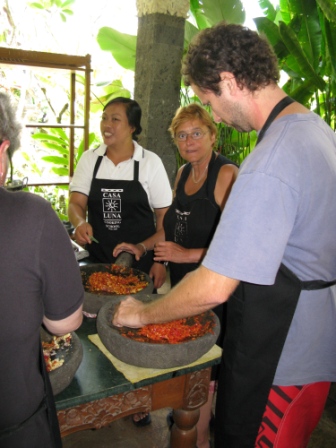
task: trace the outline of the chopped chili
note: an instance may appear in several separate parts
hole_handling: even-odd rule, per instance
[[[209,317],[209,313],[203,313],[200,315],[189,318],[185,318],[161,324],[150,324],[138,329],[132,329],[124,327],[118,329],[123,336],[139,342],[164,343],[175,344],[196,339],[203,336],[208,333],[214,333],[213,329],[215,324],[214,319]]]
[[[86,284],[88,291],[93,292],[98,292],[122,295],[130,294],[134,294],[145,288],[148,284],[148,282],[140,279],[137,275],[130,273],[127,275],[120,275],[108,272],[95,272],[89,276]]]

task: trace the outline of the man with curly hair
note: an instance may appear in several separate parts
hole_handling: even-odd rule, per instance
[[[142,305],[130,298],[117,311],[114,321],[117,325],[140,326],[153,322],[161,322],[199,313],[228,300],[228,316],[219,388],[217,397],[215,439],[216,448],[286,447],[306,447],[312,432],[319,420],[332,382],[336,381],[336,200],[336,137],[331,128],[318,116],[292,99],[278,86],[279,72],[276,56],[268,42],[257,33],[242,26],[221,24],[198,33],[185,58],[182,71],[185,83],[190,85],[203,104],[211,106],[214,118],[218,122],[222,121],[240,131],[258,130],[258,141],[254,150],[243,162],[209,249],[200,267],[186,278],[163,298],[150,305]]]

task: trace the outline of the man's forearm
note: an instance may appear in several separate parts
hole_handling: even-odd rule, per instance
[[[200,265],[200,267],[188,275],[182,280],[168,293],[164,297],[153,302],[144,307],[141,313],[141,321],[143,325],[151,323],[160,323],[199,314],[220,304],[228,300],[230,296],[239,284],[238,280],[229,278],[216,273]]]

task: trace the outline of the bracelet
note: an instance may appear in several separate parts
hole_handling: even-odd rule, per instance
[[[82,221],[82,222],[78,224],[75,228],[75,232],[77,229],[77,228],[85,223],[86,223],[86,221]]]
[[[142,246],[142,247],[144,250],[144,252],[141,257],[143,257],[147,255],[147,250],[146,246],[142,243],[141,243],[136,244]]]
[[[168,261],[159,261],[157,260],[153,262],[157,263],[162,264],[166,267],[168,266]]]

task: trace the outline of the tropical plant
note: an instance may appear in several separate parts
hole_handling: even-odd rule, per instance
[[[75,0],[66,0],[63,2],[60,0],[40,0],[40,1],[28,3],[29,7],[48,13],[46,14],[54,13],[60,16],[61,20],[66,23],[67,16],[73,15],[73,11],[72,11],[71,7],[75,2]]]
[[[101,112],[103,106],[108,102],[114,98],[118,97],[122,97],[131,98],[131,94],[129,90],[124,87],[121,80],[116,80],[106,83],[98,83],[94,90],[93,88],[92,94],[95,98],[91,100],[90,107],[90,111],[94,113]]]
[[[245,12],[241,0],[227,0],[224,2],[221,0],[191,0],[189,19],[185,22],[184,51],[186,51],[193,37],[202,29],[212,26],[220,21],[225,20],[230,23],[243,23],[245,20]],[[137,37],[117,31],[108,27],[104,27],[99,30],[97,37],[97,41],[102,50],[109,51],[117,62],[126,69],[135,70],[136,47]],[[221,123],[218,127],[219,135],[217,146],[217,150],[239,164],[251,151],[256,140],[256,132],[250,134],[241,133]],[[198,100],[189,89],[181,83],[180,101],[181,106]],[[184,162],[176,150],[177,165],[179,166]]]
[[[336,7],[335,0],[280,0],[279,6],[275,9],[269,0],[258,0],[266,17],[254,19],[259,32],[265,34],[272,45],[277,55],[281,69],[288,75],[288,80],[283,87],[287,94],[317,113],[334,129],[336,109],[335,105],[336,87],[336,63],[335,59],[336,47]]]
[[[54,152],[54,155],[50,155],[42,156],[41,159],[51,164],[51,171],[59,176],[69,176],[69,167],[70,163],[69,156],[69,152],[70,140],[68,134],[61,128],[51,128],[47,130],[43,129],[36,133],[32,134],[32,138],[41,142],[42,146],[48,149],[48,154]],[[84,140],[81,140],[75,153],[74,162],[74,166],[75,168],[84,150]],[[91,147],[94,142],[97,142],[96,134],[92,132],[89,135],[89,146]]]

